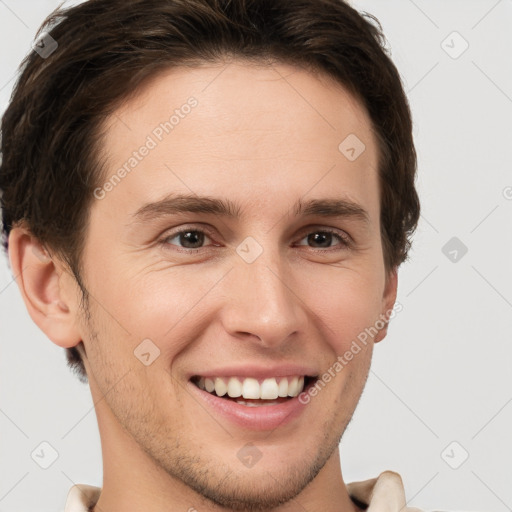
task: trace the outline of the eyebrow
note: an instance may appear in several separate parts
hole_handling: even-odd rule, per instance
[[[184,213],[201,213],[214,215],[222,217],[235,219],[241,217],[242,207],[237,203],[229,200],[207,196],[202,196],[182,194],[171,194],[158,201],[144,204],[131,216],[138,222],[150,222],[169,215]],[[299,199],[294,206],[294,214],[298,216],[309,217],[313,216],[354,218],[370,225],[370,219],[368,213],[362,206],[348,199],[327,199],[314,199],[306,201]]]

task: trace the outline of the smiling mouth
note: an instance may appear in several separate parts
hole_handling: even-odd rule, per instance
[[[191,377],[191,382],[200,389],[215,396],[236,402],[239,404],[254,407],[266,405],[276,405],[290,400],[311,387],[317,379],[317,377],[301,375],[282,377],[275,377],[263,379],[258,379],[250,377],[204,377],[198,375]]]

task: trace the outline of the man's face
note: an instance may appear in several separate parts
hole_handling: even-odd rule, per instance
[[[358,335],[373,325],[395,303],[396,279],[386,280],[380,234],[377,148],[367,112],[340,86],[291,66],[258,67],[235,61],[228,65],[169,70],[146,85],[143,91],[118,109],[105,125],[104,152],[108,157],[107,180],[133,157],[113,185],[102,188],[92,206],[85,253],[83,278],[90,295],[89,321],[79,318],[91,390],[101,403],[96,406],[102,441],[111,443],[109,451],[129,462],[136,452],[162,471],[219,504],[242,507],[257,503],[271,506],[297,495],[316,475],[334,453],[357,404],[368,374],[374,340],[359,344],[360,350],[310,399],[245,400],[217,397],[195,384],[209,385],[207,378],[221,386],[235,376],[244,390],[274,394],[287,388],[280,382],[287,376],[291,395],[298,393],[292,377],[323,376],[347,352]],[[142,207],[183,194],[197,200],[206,197],[235,205],[232,217],[215,211],[178,211],[169,207]],[[310,201],[338,201],[337,208],[306,209]],[[241,388],[233,378],[229,388],[234,395]],[[366,146],[365,150],[352,135],[339,150],[339,145],[352,133]],[[305,211],[297,215],[296,206],[300,199]]]

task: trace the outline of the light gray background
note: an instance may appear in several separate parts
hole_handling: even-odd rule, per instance
[[[353,5],[376,15],[382,24],[411,103],[419,162],[418,186],[423,209],[410,260],[399,269],[399,300],[404,309],[392,322],[388,337],[376,346],[369,380],[361,401],[341,443],[342,465],[346,482],[371,478],[388,468],[402,474],[409,504],[427,510],[446,510],[500,512],[512,509],[512,345],[512,165],[512,0],[356,0]],[[72,483],[102,484],[101,452],[96,419],[88,386],[81,384],[66,366],[64,350],[51,343],[30,319],[4,257],[0,262],[0,430],[0,512],[16,510],[54,512],[63,509],[67,492]],[[0,110],[6,107],[18,64],[28,51],[40,22],[59,2],[52,0],[0,0]],[[57,450],[59,457],[46,471],[33,462],[30,454],[45,440]],[[441,250],[455,236],[468,247],[468,252],[454,263]],[[465,43],[454,31],[467,41],[470,48],[455,59]],[[455,470],[462,460],[466,450],[469,458]]]

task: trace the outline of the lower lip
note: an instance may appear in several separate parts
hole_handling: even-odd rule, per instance
[[[213,409],[216,414],[219,414],[238,426],[252,430],[259,431],[272,430],[286,425],[299,416],[305,410],[305,405],[300,402],[297,396],[290,399],[280,404],[269,405],[265,405],[254,407],[248,407],[231,400],[222,398],[200,389],[196,385],[189,381],[188,384],[194,396],[199,396],[201,400],[205,402],[209,408]]]

